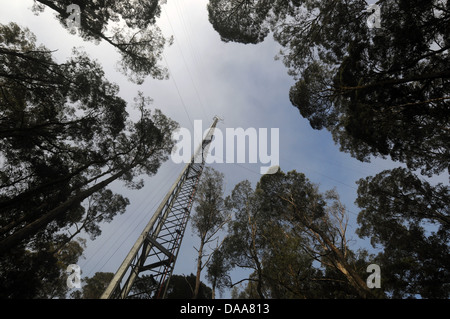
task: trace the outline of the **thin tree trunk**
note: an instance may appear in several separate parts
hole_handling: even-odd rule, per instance
[[[92,162],[79,169],[69,175],[57,180],[41,185],[35,189],[22,193],[6,202],[0,203],[0,208],[6,207],[15,203],[16,202],[25,200],[25,198],[41,192],[45,190],[45,188],[51,186],[52,184],[56,185],[58,183],[66,181],[70,179],[96,162]],[[38,216],[32,214],[26,214],[4,226],[0,230],[0,236],[4,235],[15,227],[19,225],[24,222],[32,223]],[[100,174],[81,184],[76,185],[77,188],[80,188],[101,177],[109,173],[110,171]],[[36,208],[38,211],[42,206]]]
[[[347,262],[346,259],[341,250],[336,247],[327,235],[317,228],[309,224],[307,227],[312,231],[317,238],[321,237],[319,241],[324,250],[332,250],[332,259],[335,263],[336,267],[347,279],[350,285],[355,288],[359,295],[363,298],[372,298],[372,293],[365,282],[361,278],[352,268]]]
[[[259,295],[260,299],[265,299],[265,297],[262,290],[262,283],[263,279],[262,272],[261,264],[260,264],[259,260],[256,259],[257,267],[258,279],[257,283],[257,287],[256,287],[258,295]]]
[[[72,206],[78,204],[94,193],[105,187],[128,171],[131,167],[120,171],[103,181],[97,184],[69,199],[65,202],[42,216],[38,219],[4,239],[0,243],[0,253],[4,253],[6,251],[19,244],[21,241],[34,235],[40,230],[44,228],[44,227],[58,216],[66,212]]]
[[[89,31],[90,32],[94,35],[98,36],[104,40],[109,43],[120,51],[126,53],[128,53],[125,48],[128,46],[126,45],[124,46],[120,44],[122,43],[116,43],[112,41],[112,39],[101,32],[97,32],[91,28],[86,25],[83,26],[84,29]],[[64,9],[60,8],[50,1],[46,0],[36,0],[39,2],[47,6],[52,9],[58,13],[63,17],[67,17],[70,15]]]
[[[69,237],[61,244],[54,250],[54,255],[58,255],[61,250],[70,242],[71,242],[73,238],[74,238],[85,228],[86,224],[86,220],[80,228],[79,228]]]

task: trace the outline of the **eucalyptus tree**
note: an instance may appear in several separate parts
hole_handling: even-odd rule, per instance
[[[141,84],[148,75],[158,79],[162,79],[168,76],[167,70],[159,64],[164,49],[167,44],[171,44],[172,39],[164,37],[156,22],[161,12],[161,5],[166,1],[158,0],[138,1],[100,0],[96,1],[82,0],[35,0],[32,10],[37,14],[48,8],[57,13],[56,17],[63,27],[70,33],[74,34],[78,33],[83,40],[96,43],[105,42],[115,48],[121,56],[121,60],[117,64],[119,70],[135,83]],[[79,26],[72,23],[76,13],[79,18]],[[75,11],[73,5],[77,6]]]
[[[79,205],[82,201],[102,189],[115,180],[120,179],[129,187],[141,187],[143,183],[135,178],[144,173],[150,175],[155,174],[162,161],[166,160],[173,145],[170,134],[177,125],[158,110],[152,112],[147,108],[151,101],[140,93],[135,99],[135,106],[141,118],[135,123],[128,119],[127,104],[118,94],[118,87],[105,79],[100,65],[81,52],[77,52],[64,64],[55,63],[48,49],[36,45],[32,33],[12,23],[2,26],[2,45],[0,49],[1,69],[1,115],[0,128],[2,160],[1,184],[2,229],[1,252],[49,227],[58,228],[64,224],[67,217],[76,218],[67,212],[80,216],[81,211]]]
[[[35,37],[29,30],[14,23],[0,26],[0,156],[1,160],[0,179],[0,248],[2,268],[21,274],[28,272],[27,264],[40,262],[48,268],[55,263],[54,256],[73,238],[62,233],[72,226],[79,224],[94,237],[100,233],[99,222],[109,221],[118,213],[123,213],[129,201],[120,194],[114,194],[106,188],[114,181],[121,181],[129,188],[139,188],[143,186],[142,175],[154,176],[163,161],[167,160],[174,143],[170,134],[178,125],[159,110],[150,111],[151,100],[139,92],[132,106],[118,96],[119,87],[107,80],[99,63],[91,59],[84,53],[76,50],[64,63],[56,63],[49,49],[37,44]],[[138,119],[132,122],[128,110],[133,110]],[[23,256],[32,256],[26,264]],[[89,198],[91,204],[88,208],[84,205]],[[32,276],[47,277],[37,272]]]
[[[374,298],[383,297],[382,292],[371,292],[363,278],[369,255],[365,251],[355,252],[350,246],[347,230],[348,220],[345,207],[341,203],[335,190],[322,193],[318,190],[318,186],[310,182],[303,174],[293,171],[286,173],[280,171],[275,174],[264,175],[253,190],[248,180],[237,184],[227,201],[234,213],[234,218],[230,224],[228,236],[224,239],[222,250],[231,270],[238,267],[250,270],[249,277],[235,282],[231,286],[247,281],[247,295],[253,298]]]
[[[212,299],[216,299],[216,291],[223,293],[224,289],[231,286],[231,278],[229,274],[230,268],[231,270],[231,265],[228,263],[222,250],[220,249],[215,249],[212,254],[211,259],[207,266],[207,272],[206,276],[207,280],[211,283],[212,295]]]
[[[450,294],[449,282],[450,278],[450,215],[450,201],[449,186],[441,183],[433,185],[403,168],[398,168],[388,171],[384,171],[374,176],[359,180],[358,195],[356,202],[361,209],[358,219],[359,226],[357,230],[358,236],[369,238],[373,246],[381,250],[376,260],[383,270],[383,288],[395,298],[414,298],[419,295],[423,298],[448,298]]]
[[[257,199],[251,186],[250,182],[246,180],[239,183],[235,186],[230,196],[226,197],[227,206],[232,211],[234,216],[228,227],[228,234],[225,238],[223,244],[223,251],[231,269],[238,267],[252,272],[249,277],[234,283],[235,285],[243,281],[248,281],[254,284],[257,297],[263,299],[267,297],[264,288],[262,258],[265,242],[264,237],[265,229],[262,222],[263,217],[259,214]]]
[[[263,176],[257,186],[255,191],[260,193],[262,200],[261,210],[266,211],[266,216],[271,216],[271,222],[277,226],[278,232],[283,234],[289,241],[282,240],[283,245],[278,244],[273,250],[282,256],[287,254],[294,271],[291,272],[292,280],[308,279],[313,283],[318,279],[334,281],[338,278],[327,278],[323,273],[322,269],[332,270],[340,276],[340,281],[344,281],[351,291],[351,295],[361,298],[369,298],[380,297],[372,292],[367,286],[363,276],[365,270],[358,254],[351,249],[348,231],[348,218],[345,206],[341,202],[338,194],[334,189],[323,193],[319,191],[318,186],[307,179],[304,174],[291,171],[286,174],[280,171],[276,174]],[[292,258],[285,250],[290,245],[297,248],[296,259]],[[314,272],[312,263],[313,259],[318,262],[324,267],[318,271]],[[307,289],[315,286],[310,284],[302,287],[304,291],[311,293]],[[297,288],[288,285],[284,287]],[[272,259],[273,264],[277,261]]]
[[[379,1],[381,16],[381,28],[371,28],[366,24],[371,15],[364,0],[342,1],[328,0],[324,1],[306,0],[273,1],[261,0],[210,0],[208,7],[210,21],[224,41],[234,41],[244,43],[259,43],[272,31],[274,39],[282,46],[279,56],[296,82],[289,92],[290,101],[310,123],[313,129],[328,129],[341,149],[362,161],[369,161],[372,156],[382,156],[406,163],[410,169],[421,169],[424,175],[438,174],[449,169],[450,152],[448,147],[449,127],[450,80],[449,57],[450,3],[446,1]]]
[[[208,244],[218,240],[218,232],[223,229],[228,220],[228,216],[223,197],[223,183],[224,175],[214,169],[207,167],[204,171],[196,193],[195,203],[196,202],[195,212],[192,217],[191,221],[194,232],[199,236],[200,244],[198,249],[196,281],[193,296],[195,300],[198,296],[201,280],[200,276],[203,269],[207,266],[211,259],[213,253],[207,254],[207,250]],[[203,257],[208,257],[205,262]]]

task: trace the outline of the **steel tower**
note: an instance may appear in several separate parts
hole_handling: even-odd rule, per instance
[[[101,297],[103,299],[149,298],[164,298],[176,261],[192,207],[198,184],[205,164],[205,160],[214,132],[215,127],[219,119],[215,116],[213,123],[198,148],[173,185],[133,246],[121,265],[105,291]]]

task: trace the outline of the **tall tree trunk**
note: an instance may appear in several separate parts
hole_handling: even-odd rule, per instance
[[[365,282],[354,270],[348,263],[344,255],[340,249],[336,247],[330,238],[324,232],[310,224],[309,223],[309,228],[319,240],[321,245],[325,251],[330,250],[332,253],[331,257],[335,264],[338,271],[340,271],[347,279],[350,285],[357,291],[361,298],[365,298],[364,299],[373,297],[372,293]]]
[[[21,241],[34,235],[58,216],[66,212],[72,206],[78,204],[94,193],[105,187],[131,169],[131,167],[120,171],[103,181],[81,192],[77,195],[69,199],[65,202],[42,216],[33,222],[4,239],[0,243],[0,253],[4,253],[6,251],[19,244]]]
[[[265,299],[265,297],[263,293],[262,287],[263,281],[262,268],[260,263],[258,259],[256,259],[257,269],[258,279],[257,283],[257,287],[256,287],[258,295],[259,295],[260,299]]]
[[[34,196],[35,195],[41,193],[47,189],[45,188],[50,188],[58,184],[61,184],[68,181],[72,178],[79,174],[90,167],[95,164],[106,164],[106,161],[102,162],[96,161],[92,161],[76,169],[71,173],[62,177],[39,185],[35,188],[24,192],[12,198],[5,201],[0,202],[0,208],[5,208],[16,203],[24,200],[28,197]]]
[[[197,299],[198,297],[199,290],[200,286],[200,281],[201,283],[200,277],[202,269],[202,260],[203,250],[205,242],[205,236],[202,236],[200,246],[198,251],[197,270],[195,287],[194,292],[193,299]]]

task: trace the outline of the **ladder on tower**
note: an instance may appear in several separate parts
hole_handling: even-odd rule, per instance
[[[202,142],[169,191],[124,260],[101,297],[103,299],[148,298],[160,299],[164,297],[167,291],[169,281],[172,275],[194,200],[199,181],[205,164],[205,160],[214,132],[215,127],[219,119],[215,117],[213,122]]]

